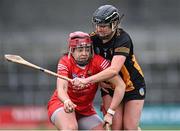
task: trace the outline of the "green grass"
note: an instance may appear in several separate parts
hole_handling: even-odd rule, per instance
[[[142,125],[140,126],[142,130],[180,130],[180,125]]]

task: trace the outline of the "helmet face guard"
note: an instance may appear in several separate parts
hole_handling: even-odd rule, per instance
[[[88,37],[74,37],[72,40],[72,37],[69,41],[69,48],[75,48],[87,46],[91,46],[92,44],[92,42],[90,38]]]
[[[95,14],[96,12],[94,14],[93,18],[92,19],[93,23],[98,25],[99,24],[110,24],[115,21],[119,21],[119,13],[116,11],[112,12],[109,16],[98,16],[101,14]]]
[[[87,64],[88,64],[89,61],[92,57],[94,53],[93,52],[92,42],[90,38],[89,34],[83,32],[77,31],[76,32],[70,33],[68,42],[69,46],[69,49],[68,58],[70,58],[70,56],[74,51],[75,49],[85,47],[91,47],[91,51],[89,57],[87,61],[79,61],[75,60],[78,65],[83,66]]]
[[[92,23],[96,26],[94,27],[101,26],[109,26],[111,28],[112,32],[104,36],[99,36],[101,39],[106,40],[110,39],[118,27],[118,23],[119,25],[121,18],[122,20],[123,14],[120,18],[119,12],[118,14],[118,9],[111,5],[102,5],[104,6],[100,6],[94,13],[92,19]]]
[[[118,12],[118,9],[111,5],[102,5],[104,6],[100,6],[94,13],[92,18],[92,22],[93,24],[98,26],[99,25],[106,25],[110,24],[109,25],[112,29],[112,31],[115,31],[124,15],[123,13],[121,16],[121,18]]]

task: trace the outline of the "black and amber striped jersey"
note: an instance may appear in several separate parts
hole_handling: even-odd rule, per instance
[[[133,50],[133,44],[131,39],[128,33],[127,33],[122,29],[118,28],[116,32],[116,33],[111,40],[106,43],[102,43],[102,41],[95,32],[92,32],[90,35],[93,42],[94,50],[96,54],[98,54],[111,61],[114,55],[122,55],[126,57],[125,63],[124,64],[121,69],[120,73],[119,73],[123,79],[126,85],[126,91],[130,91],[137,87],[140,87],[145,86],[145,82],[143,73],[135,57]]]

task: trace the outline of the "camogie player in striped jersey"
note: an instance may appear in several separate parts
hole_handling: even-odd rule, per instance
[[[53,124],[60,130],[104,130],[103,126],[104,122],[97,114],[93,106],[93,101],[98,88],[98,84],[96,82],[86,85],[86,87],[82,89],[80,84],[77,88],[73,87],[72,83],[62,79],[57,78],[57,88],[48,103],[48,115],[51,122]],[[107,60],[100,56],[93,53],[92,42],[88,33],[77,31],[69,34],[69,50],[67,54],[62,57],[59,61],[58,66],[57,73],[72,79],[77,78],[86,78],[99,72],[107,68],[111,64]],[[125,84],[120,76],[117,75],[108,81],[113,85],[114,91],[113,99],[110,105],[109,109],[109,113],[105,114],[104,121],[112,125],[112,112],[111,111],[116,109],[120,103],[124,95],[125,89]]]

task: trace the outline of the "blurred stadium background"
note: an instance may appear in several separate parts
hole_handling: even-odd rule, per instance
[[[46,109],[46,105],[56,86],[56,78],[35,70],[29,69],[23,66],[8,62],[4,60],[4,54],[15,54],[19,55],[33,63],[56,72],[56,66],[59,58],[66,50],[67,37],[70,32],[80,30],[87,32],[94,31],[90,20],[93,13],[100,5],[107,4],[111,4],[117,7],[125,16],[121,25],[132,37],[135,47],[135,52],[144,72],[147,85],[147,96],[141,120],[141,125],[142,129],[180,129],[180,69],[180,12],[180,0],[97,0],[99,1],[78,0],[74,1],[70,0],[0,0],[0,129],[17,129],[22,128],[27,129],[54,129],[49,123],[47,119]],[[98,112],[100,100],[99,92],[96,97],[95,103]]]

